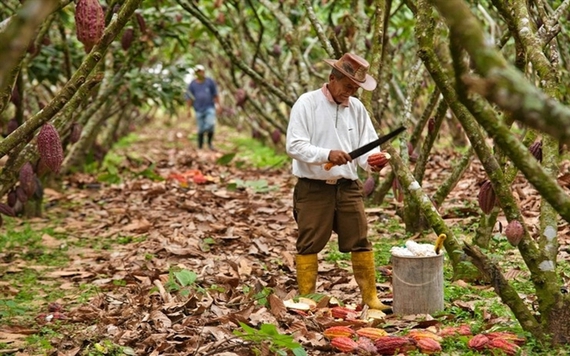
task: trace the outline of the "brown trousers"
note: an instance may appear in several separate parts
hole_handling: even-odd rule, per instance
[[[339,252],[369,251],[373,248],[367,237],[367,222],[364,208],[362,184],[359,180],[342,182],[336,185],[331,185],[324,183],[326,182],[300,178],[295,186],[293,195],[294,211],[294,216],[298,226],[298,236],[296,244],[297,253],[301,255],[319,253],[326,245],[330,239],[333,231],[337,233]]]

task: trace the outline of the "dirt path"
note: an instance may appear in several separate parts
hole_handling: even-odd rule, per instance
[[[231,143],[236,134],[229,130],[222,130],[217,139],[220,152],[197,151],[189,139],[193,127],[179,123],[177,128],[163,124],[149,125],[138,132],[140,139],[115,153],[128,157],[119,166],[124,182],[114,185],[99,185],[91,175],[79,174],[69,177],[64,192],[45,190],[46,217],[28,222],[33,230],[51,228],[52,234],[42,234],[42,241],[48,249],[59,249],[65,244],[68,263],[55,268],[45,267],[40,279],[65,291],[58,299],[49,300],[46,293],[39,294],[36,303],[40,315],[5,318],[0,340],[13,350],[22,350],[18,355],[33,354],[39,350],[24,348],[23,336],[38,333],[45,326],[58,330],[50,342],[60,355],[78,355],[95,345],[112,349],[114,345],[128,346],[136,355],[252,355],[252,346],[235,338],[233,331],[240,329],[241,322],[257,328],[264,324],[276,325],[280,333],[292,334],[313,355],[336,355],[320,332],[335,321],[328,315],[313,315],[287,310],[282,302],[295,294],[294,251],[295,226],[291,212],[291,194],[294,182],[288,168],[259,170],[243,168],[238,148]],[[441,211],[451,224],[472,218],[477,208],[465,201],[474,201],[478,189],[473,189],[484,175],[475,162]],[[356,285],[342,261],[323,260],[320,265],[320,293],[324,291],[348,304],[360,302]],[[404,231],[375,223],[388,221],[395,216],[396,202],[369,211],[372,239],[402,239]],[[0,274],[6,287],[9,273],[30,268],[30,261],[23,258],[27,248],[1,252]],[[449,171],[453,156],[442,155],[431,159],[424,189],[433,191]],[[227,166],[216,161],[235,150],[239,153]],[[18,282],[10,285],[9,295],[17,295],[25,285]],[[153,171],[165,180],[149,179],[149,171]],[[382,297],[390,298],[389,284],[385,284]],[[392,319],[391,324],[415,322]],[[380,271],[388,271],[390,266],[379,266]],[[535,204],[534,200],[527,197],[526,204]],[[264,354],[271,354],[271,349],[264,349]],[[56,327],[53,319],[60,319]]]

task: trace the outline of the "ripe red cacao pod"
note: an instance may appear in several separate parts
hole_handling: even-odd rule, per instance
[[[19,181],[20,185],[29,198],[34,194],[36,187],[35,183],[33,166],[30,162],[26,162],[20,169],[19,174]]]
[[[352,309],[345,307],[338,306],[331,308],[331,314],[333,318],[338,319],[356,319],[358,316],[358,312]]]
[[[83,43],[86,53],[90,52],[94,45],[98,43],[102,37],[105,25],[104,18],[104,12],[99,0],[77,0],[75,12],[76,31],[77,39]]]
[[[416,349],[416,344],[415,340],[407,337],[393,336],[385,336],[379,338],[375,340],[375,344],[377,351],[380,355],[395,355],[399,353],[403,353],[405,354]]]
[[[488,215],[496,205],[497,201],[496,195],[490,181],[486,179],[481,186],[478,196],[478,202],[479,206],[483,212],[483,213]]]
[[[355,341],[348,337],[336,337],[331,341],[331,345],[335,348],[343,352],[352,352],[358,349],[358,345]]]
[[[369,165],[379,167],[383,167],[388,163],[391,158],[390,154],[386,152],[379,152],[381,153],[376,153],[372,154],[368,157],[367,162]]]
[[[474,336],[468,341],[468,347],[472,349],[474,349],[480,351],[486,348],[490,341],[488,337],[482,334],[478,334]]]
[[[41,159],[50,170],[56,173],[60,170],[63,159],[63,150],[59,134],[54,126],[49,123],[45,123],[40,130],[37,139],[37,144]]]
[[[487,346],[490,350],[501,350],[499,351],[501,354],[508,355],[517,355],[520,349],[520,347],[514,343],[505,339],[501,338],[495,338],[490,340]]]
[[[440,353],[442,350],[441,344],[437,341],[433,339],[427,338],[422,338],[417,340],[416,339],[417,346],[423,354],[433,354]]]
[[[121,45],[123,50],[127,51],[131,46],[134,38],[134,31],[132,28],[128,28],[124,30],[121,40]]]
[[[510,221],[505,229],[505,235],[511,245],[516,247],[520,242],[522,239],[524,235],[524,229],[522,225],[519,221],[515,220],[511,220],[513,221]]]

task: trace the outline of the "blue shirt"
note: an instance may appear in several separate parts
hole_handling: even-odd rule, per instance
[[[187,96],[193,100],[193,106],[196,111],[204,111],[210,108],[215,108],[214,98],[218,95],[216,84],[211,78],[206,77],[201,83],[196,80],[194,80],[189,84],[188,89]]]

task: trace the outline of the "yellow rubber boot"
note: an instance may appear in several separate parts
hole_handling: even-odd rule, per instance
[[[308,255],[297,255],[296,258],[297,280],[298,286],[298,291],[299,295],[305,295],[309,294],[314,293],[316,289],[316,285],[318,270],[318,258],[317,254],[310,254]]]
[[[363,251],[361,252],[352,252],[351,255],[353,271],[355,279],[360,289],[363,303],[367,305],[369,308],[384,311],[390,311],[391,307],[382,303],[377,296],[375,276],[374,254],[373,251]]]

